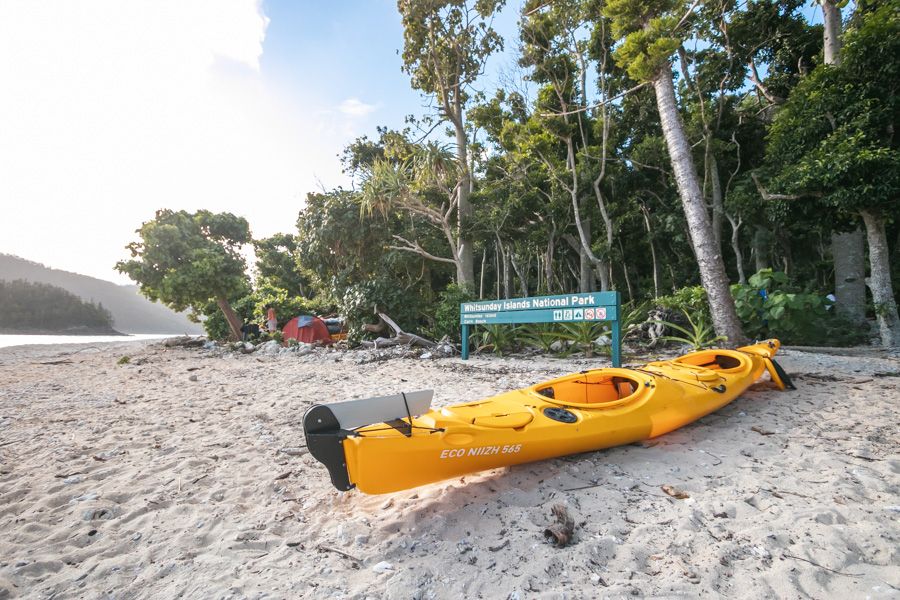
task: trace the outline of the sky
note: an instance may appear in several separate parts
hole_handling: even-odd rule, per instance
[[[62,269],[122,283],[129,280],[113,270],[117,260],[128,258],[125,245],[136,239],[135,230],[158,209],[228,211],[246,217],[256,238],[295,230],[295,220],[307,193],[349,184],[338,159],[341,149],[360,135],[374,136],[377,125],[402,128],[405,115],[427,113],[426,102],[401,71],[402,29],[394,0],[51,0],[3,0],[0,4],[0,251]],[[490,91],[514,62],[515,22],[521,2],[511,0],[495,20],[496,29],[508,40],[506,51],[490,60],[483,87]]]

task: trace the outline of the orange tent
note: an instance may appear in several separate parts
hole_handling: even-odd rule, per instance
[[[296,339],[301,342],[310,343],[320,341],[326,344],[331,344],[333,341],[326,325],[322,320],[314,316],[298,316],[290,320],[283,328],[283,337],[285,340]]]

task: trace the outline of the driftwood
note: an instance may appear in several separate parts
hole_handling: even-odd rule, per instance
[[[412,333],[404,332],[390,317],[378,311],[379,323],[375,325],[364,325],[366,331],[377,333],[384,330],[385,326],[390,327],[394,333],[394,337],[380,337],[373,341],[363,341],[362,345],[368,347],[380,348],[400,345],[417,346],[432,348],[438,345],[432,341]]]
[[[163,343],[165,347],[185,347],[183,348],[201,347],[205,344],[206,340],[203,338],[188,336],[180,336],[171,338],[165,339]]]
[[[546,540],[557,547],[563,547],[569,544],[573,538],[575,525],[574,520],[569,514],[566,507],[560,504],[557,504],[552,507],[551,511],[557,522],[545,529],[544,534]]]

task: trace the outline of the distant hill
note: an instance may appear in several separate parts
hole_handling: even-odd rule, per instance
[[[27,334],[112,335],[119,334],[112,328],[112,315],[100,304],[95,304],[84,300],[64,289],[50,284],[26,281],[21,279],[10,281],[0,279],[0,333]]]
[[[7,254],[0,254],[0,279],[10,281],[20,279],[58,286],[89,302],[100,304],[112,314],[115,329],[124,333],[179,333],[198,334],[204,332],[201,325],[188,321],[186,315],[177,313],[161,304],[151,302],[139,294],[137,286],[131,285],[119,285],[103,280],[74,273],[50,268],[40,264]]]

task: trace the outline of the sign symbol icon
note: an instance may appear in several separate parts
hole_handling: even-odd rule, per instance
[[[580,320],[584,319],[584,310],[582,309],[575,309],[574,312],[573,318],[576,320]]]
[[[553,313],[553,320],[555,321],[562,320],[563,316],[563,311],[559,310],[554,310]]]
[[[588,308],[584,310],[584,319],[589,320],[593,320],[595,316],[595,312],[593,308]]]
[[[596,309],[596,319],[601,320],[607,319],[606,318],[606,309],[605,307],[601,307]]]
[[[572,320],[573,316],[573,312],[571,309],[567,309],[563,311],[563,316],[564,320]]]

